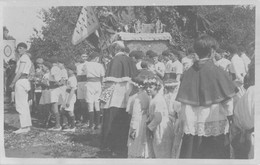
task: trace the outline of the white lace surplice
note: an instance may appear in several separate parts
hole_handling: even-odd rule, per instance
[[[232,115],[233,113],[233,99],[230,99],[230,100],[222,104],[214,104],[210,106],[205,107],[201,106],[193,106],[185,104],[182,104],[181,111],[181,117],[184,121],[184,133],[187,134],[202,136],[219,136],[217,135],[225,134],[229,132],[229,124],[226,116]]]

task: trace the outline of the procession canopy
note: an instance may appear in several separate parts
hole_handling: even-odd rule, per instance
[[[116,40],[120,40],[124,41],[125,45],[131,50],[129,51],[135,50],[139,50],[144,52],[144,53],[149,50],[152,50],[159,54],[160,54],[165,50],[167,50],[172,40],[171,34],[169,33],[163,32],[165,33],[132,33],[120,32],[111,37],[111,42],[118,41]]]
[[[141,40],[146,41],[161,40],[168,41],[166,40],[170,41],[172,38],[170,34],[171,33],[165,33],[167,32],[163,33],[132,33],[120,32],[116,34],[112,37],[112,42],[119,40],[128,41],[132,41],[137,40],[135,41]]]

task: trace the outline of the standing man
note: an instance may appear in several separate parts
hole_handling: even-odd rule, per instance
[[[27,45],[24,43],[19,43],[17,46],[17,50],[20,56],[20,57],[17,63],[17,67],[15,72],[16,74],[9,88],[13,88],[15,85],[15,104],[16,110],[19,114],[19,116],[21,128],[15,131],[15,133],[19,134],[20,133],[25,133],[31,130],[29,129],[32,125],[30,112],[28,98],[28,92],[30,91],[31,87],[30,83],[28,79],[29,74],[32,63],[30,59],[30,58],[26,52],[27,50]]]
[[[127,155],[127,143],[128,135],[130,120],[128,113],[126,111],[126,106],[128,99],[130,93],[132,88],[129,82],[132,77],[136,76],[137,70],[135,65],[131,58],[126,55],[125,50],[125,44],[121,41],[115,41],[111,46],[113,58],[109,64],[105,74],[104,83],[104,88],[100,98],[104,95],[109,96],[105,100],[101,105],[104,110],[102,130],[102,141],[103,147],[108,147],[112,151],[112,155],[115,156],[120,154]],[[111,91],[113,92],[106,92]]]
[[[83,67],[83,72],[87,78],[87,82],[85,84],[85,95],[88,109],[89,113],[89,128],[92,129],[97,129],[100,123],[100,104],[99,100],[101,93],[101,85],[105,72],[103,65],[99,63],[100,58],[100,54],[96,52],[94,52],[90,54],[89,58],[89,62],[85,65]]]
[[[86,54],[82,54],[81,57],[80,63],[76,66],[77,68],[77,80],[78,84],[77,91],[77,98],[78,102],[75,104],[78,104],[78,108],[75,111],[76,123],[79,124],[81,120],[81,116],[83,118],[82,121],[84,127],[87,126],[88,126],[88,112],[87,105],[85,99],[85,86],[87,79],[86,75],[82,72],[84,71],[82,70],[84,65],[87,65],[88,61],[87,63],[88,55]]]
[[[49,60],[52,64],[52,67],[50,71],[50,76],[49,81],[50,87],[49,85],[50,93],[50,98],[51,110],[55,117],[55,122],[56,120],[55,127],[49,129],[49,130],[56,131],[60,131],[62,128],[60,124],[60,113],[58,107],[59,100],[62,94],[62,89],[59,87],[63,86],[62,81],[62,74],[61,70],[59,66],[58,60],[56,56],[54,56]]]

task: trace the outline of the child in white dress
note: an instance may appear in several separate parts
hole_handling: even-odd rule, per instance
[[[135,94],[134,94],[129,104],[131,104],[131,108],[128,108],[130,113],[132,116],[130,124],[129,134],[128,141],[128,158],[148,158],[150,157],[146,133],[146,127],[147,115],[149,107],[149,102],[150,98],[149,97],[144,89],[143,83],[144,79],[139,76],[133,79],[133,83],[138,90],[139,91]]]
[[[153,77],[155,78],[150,78],[145,81],[146,90],[148,94],[152,97],[151,101],[150,101],[148,118],[147,125],[148,138],[152,138],[152,145],[155,156],[155,158],[171,158],[172,153],[173,135],[173,129],[169,116],[168,108],[164,97],[162,92],[159,92],[163,85],[162,81],[157,77]]]

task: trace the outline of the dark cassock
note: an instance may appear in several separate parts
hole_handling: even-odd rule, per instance
[[[206,59],[200,60],[193,64],[193,66],[186,71],[184,73],[176,99],[177,101],[181,102],[181,118],[183,122],[183,126],[184,134],[180,154],[180,158],[196,158],[219,159],[229,158],[229,145],[230,143],[228,138],[229,130],[229,122],[228,117],[233,114],[233,101],[232,97],[236,95],[236,87],[226,72],[214,65],[213,61],[207,58]]]
[[[100,96],[101,103],[101,107],[103,110],[102,135],[102,145],[104,148],[108,148],[113,152],[122,155],[127,156],[127,144],[128,134],[130,122],[130,117],[126,110],[127,102],[132,89],[132,85],[130,82],[131,78],[135,77],[137,74],[137,69],[134,63],[131,58],[127,56],[124,52],[118,52],[110,62],[108,65],[105,76],[104,81],[101,97]]]

